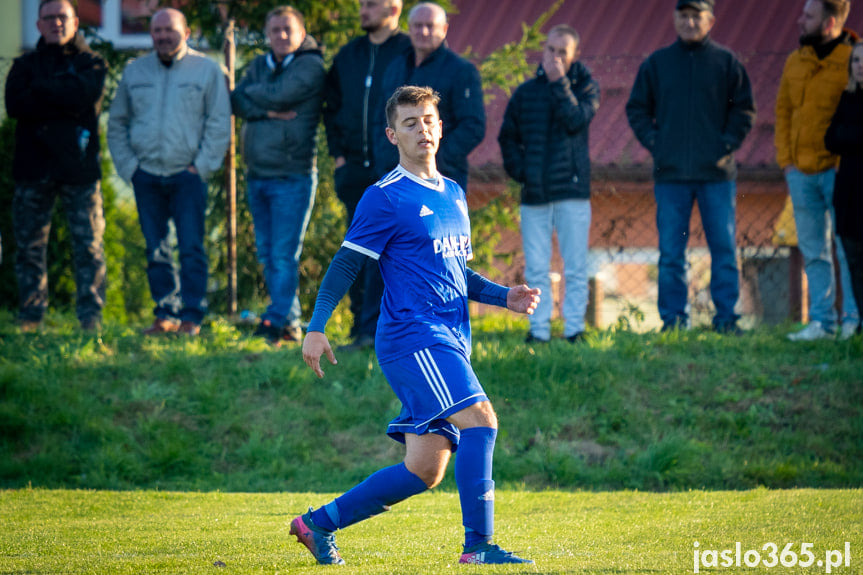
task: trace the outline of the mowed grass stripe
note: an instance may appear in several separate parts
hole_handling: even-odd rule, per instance
[[[827,550],[844,550],[847,541],[852,552],[849,567],[834,567],[833,573],[863,573],[863,490],[757,490],[745,491],[691,491],[678,493],[522,491],[498,490],[496,541],[538,562],[535,568],[486,566],[478,568],[457,565],[462,535],[457,493],[438,490],[412,498],[379,517],[338,533],[337,541],[348,564],[340,573],[385,574],[430,574],[456,570],[467,573],[693,573],[694,551],[733,550],[739,541],[743,550],[759,550],[767,560],[764,544],[775,543],[780,551],[789,543],[798,554],[802,543],[811,543],[815,558],[823,562]],[[326,503],[334,494],[304,493],[194,493],[143,491],[90,491],[25,489],[0,491],[0,573],[97,573],[101,575],[152,573],[322,573],[309,554],[288,535],[290,518],[308,508]],[[701,572],[727,573],[782,572],[825,573],[827,565],[793,569],[780,566],[773,568],[701,568]]]

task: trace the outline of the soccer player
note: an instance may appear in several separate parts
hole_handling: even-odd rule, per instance
[[[491,282],[465,267],[472,255],[469,217],[463,188],[437,172],[435,157],[443,130],[438,110],[439,95],[428,87],[405,86],[396,90],[386,105],[388,140],[399,149],[400,165],[364,193],[344,241],[325,275],[303,346],[303,358],[320,378],[322,354],[335,366],[334,353],[324,333],[325,324],[367,256],[378,261],[385,287],[376,339],[376,353],[382,371],[402,404],[401,413],[389,424],[387,435],[407,445],[404,462],[378,471],[335,500],[292,520],[290,533],[306,546],[320,564],[343,564],[333,532],[388,510],[390,506],[441,483],[451,454],[457,450],[455,472],[466,536],[460,563],[480,564],[533,563],[493,544],[494,484],[492,477],[492,458],[498,419],[470,364],[471,339],[467,299],[498,305],[517,312],[532,314],[539,301],[540,291],[524,285],[508,288]]]

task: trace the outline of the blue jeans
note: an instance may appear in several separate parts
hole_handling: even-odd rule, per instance
[[[250,209],[254,223],[258,260],[263,265],[265,280],[272,301],[261,320],[268,320],[277,327],[288,325],[295,326],[299,324],[301,312],[297,290],[299,282],[298,268],[304,237],[314,202],[317,184],[317,176],[315,172],[308,175],[299,175],[276,179],[249,179],[248,184],[248,196]]]
[[[204,246],[205,216],[207,197],[207,186],[198,175],[185,170],[171,176],[157,176],[138,169],[132,179],[141,227],[146,244],[148,266],[147,273],[151,294],[156,304],[154,316],[165,319],[173,318],[200,324],[207,310],[206,293],[208,274],[208,261]],[[176,233],[180,264],[179,275],[174,263],[172,247],[169,242],[169,220],[173,220]]]
[[[525,275],[529,287],[541,289],[541,301],[534,314],[529,316],[531,334],[538,339],[547,340],[551,334],[550,324],[554,302],[549,274],[552,254],[552,232],[557,231],[559,249],[564,263],[565,293],[562,309],[565,324],[563,337],[568,337],[584,331],[588,292],[587,258],[591,210],[590,201],[572,199],[537,205],[521,205],[521,229],[525,259]]]
[[[832,329],[838,319],[835,304],[836,291],[831,240],[835,219],[833,208],[833,197],[835,174],[833,169],[810,175],[793,169],[785,175],[793,205],[799,248],[803,256],[809,294],[809,321],[818,321],[828,329]],[[836,240],[836,252],[839,265],[843,297],[842,321],[859,323],[859,314],[854,298],[846,256],[840,240]]]
[[[659,314],[665,326],[688,326],[687,298],[688,294],[686,250],[690,233],[690,225],[693,203],[697,201],[711,260],[710,292],[716,312],[713,321],[714,327],[720,328],[734,326],[739,317],[735,310],[739,295],[739,274],[736,256],[736,184],[733,180],[720,182],[656,183],[654,189],[657,208],[656,216],[659,240],[658,305]]]

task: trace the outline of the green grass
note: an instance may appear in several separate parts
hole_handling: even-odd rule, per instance
[[[377,518],[338,533],[338,542],[348,565],[338,573],[378,574],[484,573],[606,573],[693,573],[695,541],[700,551],[733,549],[739,541],[743,550],[757,550],[769,561],[763,545],[775,543],[780,552],[788,542],[798,554],[802,543],[811,543],[816,560],[825,560],[827,550],[844,550],[845,542],[851,543],[851,568],[833,568],[833,573],[859,573],[863,568],[863,511],[861,490],[799,490],[777,491],[761,489],[739,492],[694,491],[668,494],[633,492],[597,493],[499,491],[497,497],[497,541],[536,561],[536,567],[457,567],[462,534],[456,494],[435,491],[412,498]],[[302,493],[254,494],[232,493],[119,492],[25,489],[0,492],[0,573],[197,574],[322,573],[306,550],[289,537],[289,521],[309,504],[323,504],[331,495]],[[825,573],[826,564],[821,568],[798,569],[778,568],[699,570],[716,573],[790,572]],[[226,564],[222,570],[213,566],[216,561]]]
[[[384,437],[385,424],[400,409],[371,352],[339,356],[339,366],[326,366],[327,377],[319,381],[301,360],[298,345],[274,350],[242,329],[216,319],[199,339],[143,338],[136,327],[109,324],[100,338],[78,332],[74,322],[54,317],[40,334],[19,334],[8,316],[0,319],[0,487],[191,490],[237,492],[342,491],[382,466],[401,460],[402,447]],[[574,347],[562,341],[532,347],[523,343],[526,322],[509,314],[483,317],[475,322],[473,364],[498,412],[501,427],[494,461],[497,484],[518,489],[653,490],[784,488],[851,488],[863,486],[863,339],[794,343],[785,340],[786,330],[760,330],[736,339],[704,331],[638,334],[615,330],[591,332],[586,344]],[[344,343],[344,325],[336,324],[334,343]],[[451,476],[442,487],[453,488]]]

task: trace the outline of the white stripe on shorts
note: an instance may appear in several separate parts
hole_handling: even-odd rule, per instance
[[[453,400],[445,381],[428,349],[423,349],[413,354],[428,384],[441,406],[442,410],[445,410],[453,405]]]

